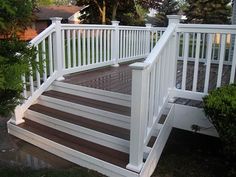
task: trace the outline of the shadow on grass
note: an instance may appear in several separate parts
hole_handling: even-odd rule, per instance
[[[33,170],[29,168],[11,167],[5,167],[1,168],[0,166],[0,176],[3,177],[100,177],[104,176],[98,173],[84,168],[76,167],[69,169],[64,170],[62,169],[47,169]]]
[[[152,177],[226,177],[229,172],[229,170],[233,168],[233,165],[226,161],[224,156],[222,153],[222,147],[221,143],[218,138],[203,135],[181,130],[177,129],[173,129],[166,145],[163,152],[157,167]]]

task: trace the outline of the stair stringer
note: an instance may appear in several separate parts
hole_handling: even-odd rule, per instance
[[[174,119],[174,106],[176,105],[172,104],[169,112],[163,125],[161,127],[159,123],[158,126],[159,128],[160,126],[160,130],[159,132],[156,140],[148,156],[140,173],[140,177],[147,177],[151,176],[155,169],[159,160],[165,145],[167,141],[173,126],[172,126]]]

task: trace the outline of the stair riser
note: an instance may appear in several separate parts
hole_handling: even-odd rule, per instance
[[[39,113],[31,110],[28,110],[25,115],[26,118],[30,120],[34,121],[38,123],[49,127],[63,132],[72,135],[92,142],[96,142],[98,144],[109,147],[113,149],[127,153],[129,152],[129,141],[116,137],[99,132],[83,127],[67,122]]]
[[[65,83],[61,82],[54,82],[53,86],[50,88],[53,90],[69,94],[74,94],[72,95],[80,96],[92,99],[106,102],[129,107],[131,106],[131,96],[129,95],[122,94],[108,91],[97,89],[81,86],[70,84]]]
[[[88,118],[94,120],[106,123],[112,125],[128,129],[130,129],[130,117],[102,110],[82,105],[76,104],[71,102],[65,101],[58,99],[42,95],[38,101],[39,104],[55,109],[62,110],[65,112],[69,113]]]
[[[87,168],[92,169],[108,176],[117,177],[139,177],[139,175],[135,173],[130,171],[111,164],[96,158],[90,156],[67,147],[50,140],[38,135],[18,127],[10,123],[8,123],[8,129],[9,133],[19,138],[40,148],[49,152],[79,165]]]

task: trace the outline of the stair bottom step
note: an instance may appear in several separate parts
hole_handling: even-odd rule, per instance
[[[128,154],[97,144],[65,133],[59,131],[26,119],[27,120],[23,123],[17,126],[18,127],[25,130],[37,135],[69,148],[76,151],[80,152],[93,157],[109,163],[123,168],[126,168],[127,163],[128,165],[129,158]]]

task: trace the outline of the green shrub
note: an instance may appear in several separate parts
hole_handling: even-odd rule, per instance
[[[210,92],[209,95],[203,98],[204,106],[204,111],[209,120],[210,120],[215,127],[219,134],[219,136],[223,143],[225,152],[231,160],[232,159],[236,157],[236,85],[227,85],[229,86],[224,86]]]
[[[26,75],[32,74],[30,67],[31,66],[33,70],[39,69],[37,61],[35,63],[36,50],[34,47],[30,47],[24,42],[17,40],[19,39],[13,38],[15,39],[0,40],[0,115],[6,117],[10,116],[13,111],[18,104],[20,104],[21,100],[23,99],[21,95],[23,87],[23,83],[21,79],[22,74],[28,74]]]

